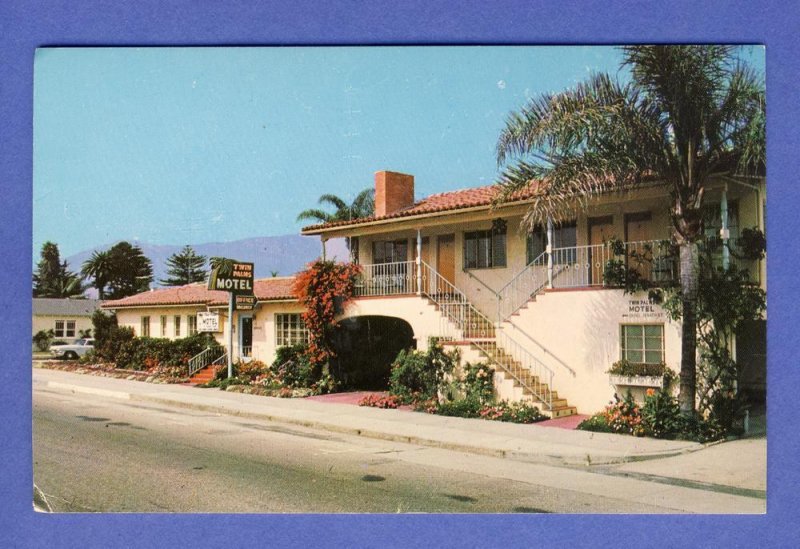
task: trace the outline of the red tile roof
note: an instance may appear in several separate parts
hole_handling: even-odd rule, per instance
[[[121,299],[105,301],[100,306],[105,309],[112,309],[128,307],[183,305],[195,304],[202,305],[228,305],[228,293],[223,291],[212,291],[207,289],[205,284],[199,283],[182,286],[157,289],[141,293]],[[292,294],[291,289],[294,282],[294,277],[255,279],[254,292],[258,301],[296,299]]]
[[[391,219],[484,206],[489,206],[496,197],[501,189],[500,184],[481,187],[464,189],[431,195],[416,202],[411,206],[381,217],[372,216],[356,219],[331,222],[304,227],[301,231],[305,233],[329,228],[360,224]],[[540,190],[538,182],[525,189],[515,193],[507,200],[511,203],[530,199]]]

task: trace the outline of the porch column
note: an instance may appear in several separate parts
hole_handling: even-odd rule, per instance
[[[418,228],[416,238],[416,281],[417,295],[422,295],[422,271],[421,256],[422,246],[421,229]]]
[[[553,222],[551,217],[548,217],[546,234],[547,240],[546,248],[547,256],[547,287],[552,290],[553,287],[553,261],[552,257],[553,243]]]
[[[729,240],[728,217],[727,186],[727,182],[722,191],[720,206],[721,222],[720,236],[723,244],[722,251],[722,263],[723,269],[727,270],[729,268],[730,260],[730,251],[728,247]]]
[[[322,260],[325,261],[326,259],[326,244],[327,240],[323,237],[321,238],[321,242]]]

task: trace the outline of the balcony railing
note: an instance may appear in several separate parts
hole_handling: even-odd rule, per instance
[[[611,261],[619,261],[626,268],[636,270],[646,280],[661,282],[672,280],[677,273],[675,259],[667,242],[657,241],[639,241],[614,244],[610,243],[558,248],[553,249],[550,254],[542,253],[507,283],[498,293],[498,305],[497,310],[498,320],[505,320],[523,306],[534,296],[545,288],[570,288],[601,287],[605,285],[604,274]]]
[[[412,261],[378,264],[370,264],[360,265],[361,273],[356,282],[354,295],[359,297],[370,296],[380,296],[413,294],[417,292],[416,263]]]

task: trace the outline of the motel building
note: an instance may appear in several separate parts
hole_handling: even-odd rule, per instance
[[[615,393],[640,395],[660,381],[649,378],[612,378],[606,371],[621,358],[634,363],[663,363],[677,373],[680,368],[681,329],[659,305],[650,303],[646,292],[633,294],[605,285],[603,273],[609,260],[629,261],[638,254],[649,260],[636,266],[641,276],[654,281],[674,280],[679,275],[677,261],[664,244],[671,236],[669,188],[655,181],[630,191],[610,192],[593,199],[573,221],[525,230],[521,220],[536,196],[535,187],[499,205],[492,205],[499,187],[486,186],[436,194],[416,200],[412,175],[383,171],[375,173],[375,213],[372,217],[307,226],[301,234],[321,237],[323,258],[327,239],[347,238],[352,261],[362,266],[355,297],[340,314],[337,348],[342,363],[368,349],[375,375],[362,377],[367,389],[388,378],[391,361],[402,348],[413,347],[424,350],[432,336],[461,351],[462,362],[489,362],[495,368],[495,387],[499,398],[531,400],[552,417],[594,412],[606,405]],[[766,260],[745,260],[737,252],[738,238],[745,228],[765,229],[765,179],[720,177],[712,179],[704,197],[706,242],[719,265],[733,265],[749,271],[750,278],[766,290]],[[117,312],[119,323],[151,337],[182,337],[194,330],[192,317],[199,311],[217,311],[220,316],[218,340],[224,344],[228,294],[206,290],[202,284],[148,292],[102,305]],[[291,295],[291,277],[255,280],[256,307],[247,313],[234,313],[234,356],[272,362],[278,347],[304,341],[307,336],[300,317],[302,309]],[[739,387],[763,397],[766,379],[766,318],[747,324],[736,335],[733,353],[742,370]],[[613,240],[624,242],[624,254],[609,244]]]

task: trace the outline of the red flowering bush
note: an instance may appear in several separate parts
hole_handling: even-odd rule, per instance
[[[356,279],[360,272],[360,266],[353,264],[318,260],[308,265],[305,271],[297,275],[293,288],[293,292],[305,309],[301,316],[309,333],[307,356],[314,370],[320,373],[322,368],[334,355],[330,339],[331,332],[335,325],[335,317],[342,312],[343,308],[352,297],[354,292]]]
[[[400,399],[393,395],[387,395],[369,394],[360,400],[358,404],[360,406],[374,407],[384,409],[396,409],[401,403]]]

